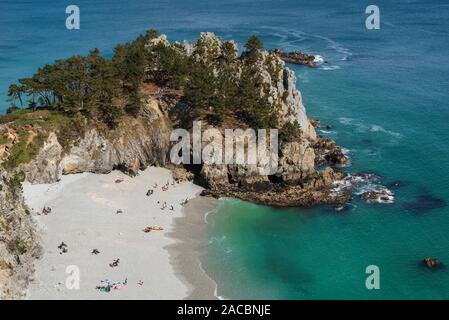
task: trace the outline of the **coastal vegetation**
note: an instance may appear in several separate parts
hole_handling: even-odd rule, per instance
[[[211,124],[220,126],[228,122],[255,128],[281,128],[281,137],[287,140],[299,137],[300,131],[299,124],[279,125],[278,113],[273,109],[277,106],[269,101],[269,88],[260,71],[260,64],[265,63],[271,77],[277,82],[282,68],[271,56],[264,59],[262,42],[255,35],[249,38],[242,53],[238,55],[237,46],[231,41],[220,42],[219,38],[200,37],[193,46],[179,43],[170,44],[157,30],[150,29],[133,41],[115,46],[112,58],[104,58],[98,49],[91,50],[86,56],[76,55],[41,67],[31,77],[19,79],[17,83],[11,84],[8,91],[10,106],[5,115],[0,116],[0,124],[8,124],[14,131],[18,141],[8,151],[8,159],[2,163],[3,167],[12,169],[33,159],[48,137],[48,132],[54,131],[58,133],[58,140],[65,150],[90,126],[110,130],[127,123],[124,117],[138,118],[143,105],[146,85],[152,85],[160,89],[177,91],[184,106],[182,113],[184,119],[202,119]],[[0,133],[0,145],[7,142],[5,136]]]
[[[28,78],[19,79],[18,83],[9,85],[8,95],[11,106],[8,110],[8,115],[13,115],[27,104],[29,110],[45,109],[70,118],[79,117],[104,123],[110,128],[115,128],[123,115],[127,114],[135,117],[139,114],[142,104],[140,87],[146,82],[152,82],[159,86],[182,90],[194,116],[207,118],[218,125],[228,117],[236,116],[251,125],[259,127],[272,127],[276,125],[276,119],[265,98],[261,97],[262,82],[254,71],[254,67],[260,57],[260,51],[263,47],[261,41],[255,36],[250,37],[241,56],[237,57],[237,51],[232,42],[224,42],[222,52],[206,52],[209,48],[199,39],[195,46],[193,54],[189,55],[181,44],[169,45],[162,41],[153,41],[160,36],[158,31],[151,29],[131,42],[116,46],[112,59],[103,58],[98,49],[93,50],[86,56],[75,56],[48,64],[38,69],[35,74]],[[16,117],[12,116],[1,119],[3,123]]]
[[[25,174],[22,172],[17,172],[9,179],[8,184],[9,191],[10,191],[12,195],[17,196],[19,195],[22,190],[22,183],[25,179]]]

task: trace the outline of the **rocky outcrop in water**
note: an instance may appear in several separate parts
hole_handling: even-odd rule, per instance
[[[337,194],[333,194],[334,182],[344,178],[345,174],[340,172],[336,172],[330,168],[325,169],[327,170],[310,175],[299,183],[272,183],[268,181],[264,181],[248,184],[228,183],[212,184],[209,188],[204,190],[202,196],[225,197],[231,197],[262,204],[278,207],[310,207],[315,205],[324,203],[337,205],[349,201],[351,197],[350,193],[343,192]]]
[[[301,132],[300,136],[292,141],[281,141],[277,171],[271,176],[261,174],[261,168],[257,165],[211,165],[203,164],[199,172],[200,180],[207,189],[204,194],[215,196],[230,196],[265,204],[280,206],[308,206],[320,203],[336,203],[349,200],[349,195],[331,196],[331,186],[334,180],[343,178],[343,174],[330,170],[320,172],[316,170],[317,155],[327,157],[323,162],[334,164],[346,164],[348,159],[335,144],[329,140],[332,145],[326,153],[320,149],[319,143],[324,139],[318,136],[312,123],[307,116],[300,92],[296,89],[296,78],[294,72],[285,66],[285,62],[279,57],[279,52],[261,52],[260,56],[254,63],[254,76],[261,79],[263,89],[261,94],[271,104],[277,115],[279,128],[288,123],[298,123]],[[220,38],[211,33],[202,33],[197,43],[188,50],[204,63],[214,66],[224,48]],[[239,71],[243,68],[243,61],[236,60],[233,67],[237,70],[237,79]]]
[[[423,261],[423,263],[427,268],[432,269],[437,269],[442,267],[442,263],[438,259],[429,257],[430,258],[425,258]]]
[[[288,52],[286,52],[279,48],[276,48],[269,52],[271,52],[275,54],[284,61],[290,63],[304,65],[306,65],[310,67],[316,67],[316,63],[315,56],[306,54],[298,51]]]

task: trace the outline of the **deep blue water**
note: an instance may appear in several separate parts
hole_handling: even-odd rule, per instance
[[[327,1],[299,1],[295,0],[263,1],[232,0],[220,1],[116,1],[2,1],[0,7],[0,108],[5,110],[7,85],[21,77],[28,76],[40,65],[97,47],[109,56],[115,44],[130,40],[148,28],[154,27],[167,34],[171,40],[194,40],[201,31],[214,31],[225,39],[235,39],[241,44],[253,33],[259,35],[268,48],[299,49],[323,56],[329,63],[317,69],[291,66],[297,73],[298,83],[309,115],[335,127],[327,135],[349,150],[353,163],[350,172],[369,171],[382,176],[384,185],[399,180],[402,187],[395,189],[396,199],[392,205],[368,205],[354,198],[350,212],[337,213],[327,208],[277,210],[233,200],[225,201],[216,213],[209,216],[208,253],[204,258],[204,267],[217,282],[219,295],[230,298],[287,298],[292,299],[329,298],[423,298],[434,299],[449,298],[449,272],[447,268],[433,272],[420,268],[419,263],[424,257],[435,256],[449,266],[448,151],[449,91],[449,4],[445,1],[375,1],[381,10],[381,30],[366,30],[365,25],[365,3],[355,0],[331,4]],[[81,31],[65,30],[65,6],[76,3],[81,8]],[[381,290],[368,291],[365,287],[365,267],[372,264],[380,267]]]

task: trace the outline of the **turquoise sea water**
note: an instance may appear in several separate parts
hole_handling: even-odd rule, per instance
[[[81,31],[65,30],[65,7],[73,1],[4,1],[0,2],[0,108],[5,109],[6,91],[9,83],[30,74],[40,65],[97,47],[109,56],[115,44],[132,39],[147,28],[154,27],[167,34],[171,40],[194,40],[201,31],[213,31],[227,39],[236,39],[241,44],[253,32],[260,36],[268,48],[299,49],[323,56],[329,63],[315,69],[291,66],[297,73],[298,83],[309,115],[335,127],[325,134],[349,150],[353,163],[348,172],[373,172],[381,176],[385,185],[397,182],[395,203],[368,205],[355,198],[349,211],[338,213],[325,206],[309,209],[274,209],[234,200],[223,201],[217,212],[208,216],[208,248],[203,263],[206,270],[217,283],[219,295],[227,298],[346,299],[418,298],[433,299],[449,298],[449,272],[447,268],[433,272],[420,267],[420,260],[433,255],[449,265],[449,210],[447,206],[449,191],[448,159],[449,86],[449,6],[446,1],[376,1],[381,10],[381,30],[371,31],[365,29],[365,3],[354,0],[332,5],[327,1],[299,1],[295,0],[263,1],[234,0],[220,1],[116,1],[75,1],[81,7]],[[380,269],[380,290],[369,291],[365,287],[365,267],[376,264]]]

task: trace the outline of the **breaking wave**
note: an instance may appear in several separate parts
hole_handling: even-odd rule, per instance
[[[397,139],[399,139],[403,137],[401,133],[389,130],[386,129],[379,125],[375,124],[368,125],[363,122],[363,121],[356,119],[344,117],[342,117],[338,118],[338,120],[341,124],[354,127],[357,131],[362,133],[366,132],[383,133]]]
[[[331,194],[333,197],[339,196],[345,193],[353,193],[369,203],[384,203],[389,204],[394,203],[395,195],[390,189],[380,183],[381,177],[373,173],[359,173],[354,175],[349,174],[341,180],[334,182]]]

